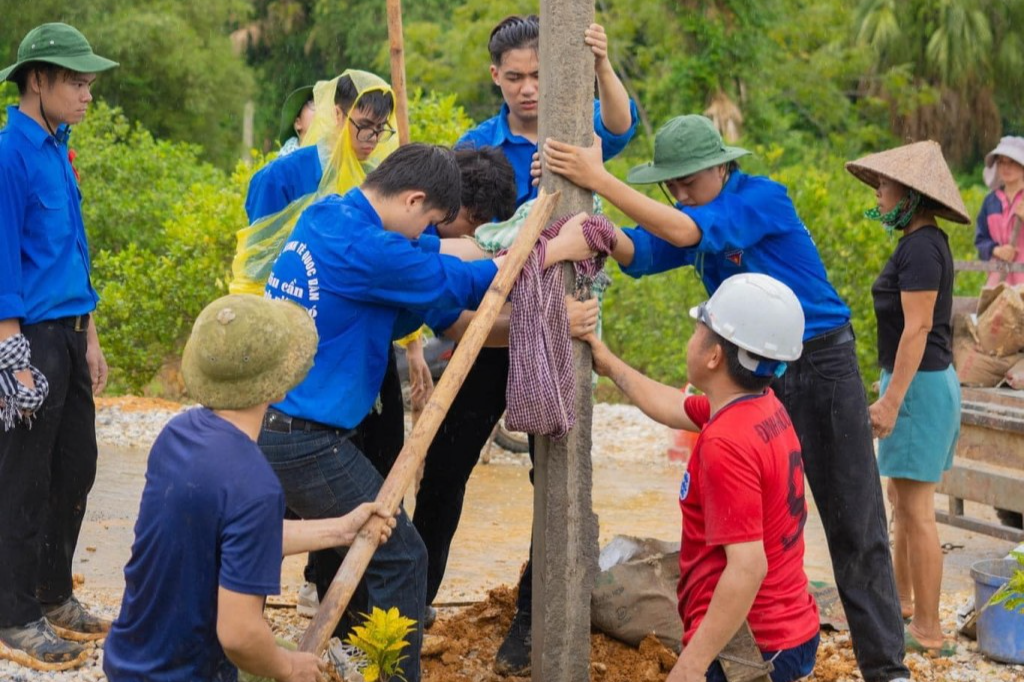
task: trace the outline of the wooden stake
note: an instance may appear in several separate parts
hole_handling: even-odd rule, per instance
[[[390,49],[391,85],[396,98],[395,109],[400,145],[407,145],[410,140],[407,93],[404,54],[404,43],[402,19],[401,0],[387,0],[387,18]]]
[[[559,193],[548,194],[542,191],[518,235],[432,395],[385,481],[376,500],[392,513],[396,512],[456,394],[462,385],[541,232],[547,225],[559,197]],[[299,643],[299,650],[322,654],[332,633],[344,612],[376,549],[384,520],[374,516],[360,531],[356,540],[348,551],[315,616]]]

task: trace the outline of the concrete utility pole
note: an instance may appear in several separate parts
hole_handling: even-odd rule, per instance
[[[592,416],[591,357],[588,344],[573,341],[576,382],[576,424],[563,442],[539,437],[536,444],[533,556],[532,680],[547,682],[587,682],[590,678],[590,600],[597,573],[598,525],[592,506],[591,420]],[[584,32],[594,20],[594,0],[541,0],[539,144],[548,137],[587,147],[593,143],[594,56],[584,41]],[[561,191],[561,199],[553,218],[582,211],[593,212],[593,195],[557,175],[544,173],[542,187],[548,191]],[[567,290],[573,292],[573,270],[567,263]]]

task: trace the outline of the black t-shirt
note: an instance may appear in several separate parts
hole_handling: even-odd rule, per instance
[[[928,335],[926,349],[918,371],[944,371],[952,362],[952,337],[951,320],[953,289],[953,261],[946,233],[937,227],[929,225],[920,228],[900,239],[895,250],[871,288],[878,325],[878,357],[881,368],[893,372],[898,346],[905,324],[900,292],[937,291],[932,327]]]

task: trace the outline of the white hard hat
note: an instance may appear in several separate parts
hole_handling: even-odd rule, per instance
[[[785,363],[799,358],[802,351],[802,339],[804,331],[804,315],[799,300],[788,286],[769,276],[757,273],[745,273],[732,276],[724,281],[708,301],[690,310],[691,317],[704,323],[717,334],[740,348],[739,359],[741,365],[758,375],[781,374]],[[777,363],[762,363],[750,356],[750,352]]]

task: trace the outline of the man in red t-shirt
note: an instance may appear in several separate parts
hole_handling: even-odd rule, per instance
[[[765,275],[748,273],[731,277],[722,284],[709,301],[690,311],[699,322],[687,348],[687,371],[690,382],[705,394],[681,401],[677,389],[652,380],[625,364],[592,335],[585,338],[592,346],[596,372],[610,378],[649,417],[667,425],[701,432],[679,489],[683,521],[678,598],[684,628],[683,651],[666,682],[726,680],[716,657],[746,621],[764,658],[773,662],[772,682],[790,682],[807,675],[813,670],[818,642],[819,618],[803,567],[804,546],[803,529],[807,515],[800,444],[786,410],[768,386],[802,350],[803,314],[798,299],[787,286]]]

